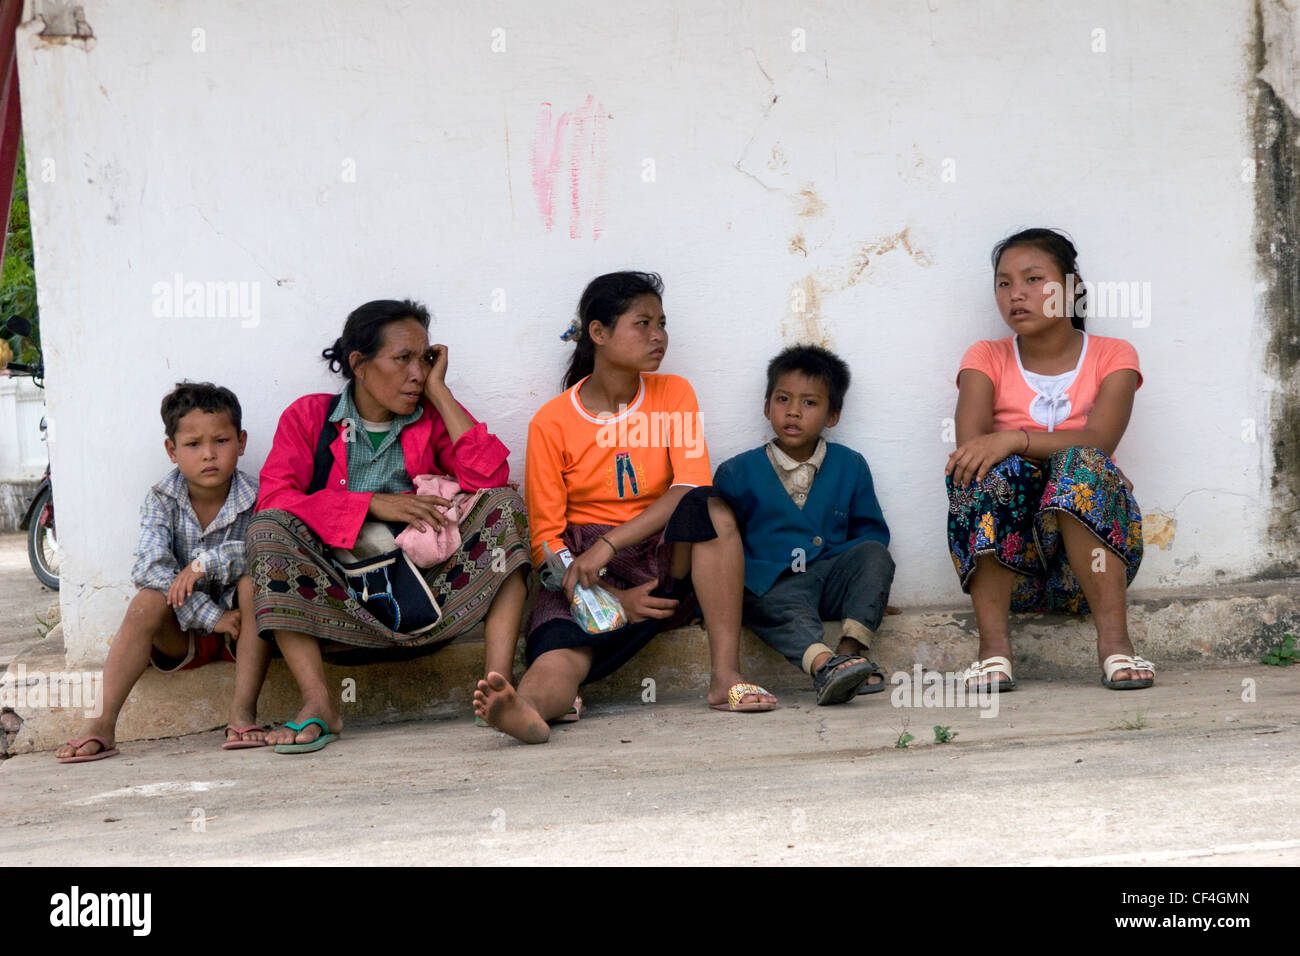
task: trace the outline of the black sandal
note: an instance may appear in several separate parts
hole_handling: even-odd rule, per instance
[[[847,702],[860,692],[859,688],[870,678],[876,667],[871,661],[858,655],[836,654],[829,658],[817,671],[813,676],[813,687],[816,694],[818,705],[829,705]],[[855,664],[847,664],[855,660],[860,662]]]
[[[857,696],[877,693],[885,690],[888,682],[885,673],[877,664],[864,654],[863,656],[871,666],[872,670],[868,676],[868,680],[873,676],[878,676],[882,679],[877,683],[871,684],[865,681],[860,685],[857,691]]]

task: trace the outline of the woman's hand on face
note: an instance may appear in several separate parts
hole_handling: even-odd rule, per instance
[[[598,585],[603,586],[599,573],[613,556],[612,550],[602,540],[597,540],[593,545],[574,559],[567,569],[563,581],[563,586],[570,603],[573,598],[574,588],[579,585],[590,588]]]
[[[425,360],[431,367],[425,382],[424,391],[426,397],[433,401],[433,391],[438,388],[445,388],[445,377],[448,366],[448,359],[449,355],[447,346],[440,344],[435,344],[430,346],[426,354]]]
[[[384,494],[376,493],[371,496],[368,514],[380,520],[406,522],[421,532],[426,531],[431,526],[439,530],[448,524],[448,520],[440,509],[450,507],[451,502],[439,496],[406,494]]]
[[[944,474],[952,476],[955,486],[964,487],[973,482],[982,481],[990,468],[1024,448],[1024,434],[1021,430],[995,432],[977,437],[960,446],[950,454]]]

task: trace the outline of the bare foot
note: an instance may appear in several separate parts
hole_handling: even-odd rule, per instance
[[[711,674],[710,688],[706,699],[710,706],[729,704],[729,689],[737,683],[747,683],[739,673]],[[758,704],[775,705],[778,701],[775,695],[765,692],[759,693],[747,692],[742,694],[737,704],[739,709],[746,710],[754,709],[753,705]]]
[[[306,744],[315,740],[323,733],[319,724],[311,723],[298,732],[288,727],[280,727],[266,734],[264,738],[268,745],[289,744]],[[331,733],[340,734],[342,729],[342,719],[334,708],[321,705],[305,705],[296,716],[294,723],[301,723],[313,717],[323,720],[329,727]]]
[[[532,744],[546,743],[549,738],[550,729],[547,723],[533,706],[519,696],[516,690],[500,673],[490,672],[485,679],[478,682],[474,695],[474,708],[476,715],[493,727],[525,743]]]
[[[92,736],[103,738],[109,742],[107,748],[101,745],[98,741],[88,740],[79,748],[72,746],[70,742],[63,745],[55,752],[56,758],[61,759],[77,756],[90,756],[115,746],[115,726],[111,724],[105,725],[98,722],[90,722],[85,725],[80,733],[72,739],[77,740]]]

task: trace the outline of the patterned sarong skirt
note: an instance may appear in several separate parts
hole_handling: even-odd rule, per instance
[[[273,631],[284,630],[307,634],[323,642],[325,649],[339,650],[338,645],[372,649],[415,648],[433,649],[474,628],[486,615],[501,585],[517,568],[529,566],[528,533],[524,505],[516,490],[506,487],[485,490],[458,525],[462,544],[446,562],[422,572],[444,614],[436,627],[412,637],[391,631],[374,618],[348,591],[328,547],[303,521],[286,511],[268,510],[255,514],[247,535],[249,572],[254,586],[254,610],[260,635],[269,639]]]
[[[1068,562],[1058,525],[1060,512],[1076,518],[1107,550],[1125,564],[1128,584],[1132,583],[1143,556],[1142,519],[1138,506],[1114,461],[1095,448],[1073,447],[1061,450],[1040,463],[1014,454],[990,469],[981,483],[956,488],[950,475],[946,480],[949,501],[948,536],[950,552],[964,591],[968,592],[977,557],[986,553],[1018,574],[1011,605],[1012,611],[1088,613],[1088,605]]]

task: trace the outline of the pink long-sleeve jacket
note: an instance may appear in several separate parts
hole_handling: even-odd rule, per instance
[[[311,482],[315,449],[333,394],[304,395],[287,407],[280,417],[272,447],[260,473],[257,510],[282,509],[300,518],[331,547],[352,548],[368,513],[371,495],[347,490],[347,457],[343,429],[330,445],[334,460],[325,489],[312,495],[304,493]],[[508,482],[508,448],[471,415],[474,425],[453,443],[441,417],[427,400],[422,399],[423,417],[404,428],[400,436],[407,472],[412,477],[429,473],[453,475],[464,491],[503,486]]]

